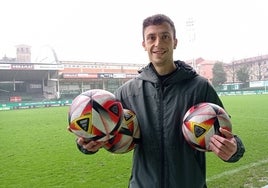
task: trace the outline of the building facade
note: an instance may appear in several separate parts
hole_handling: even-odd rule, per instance
[[[16,48],[16,53],[17,57],[16,61],[18,62],[25,63],[30,63],[31,61],[31,46],[22,44],[21,45],[17,45]]]
[[[59,71],[59,89],[61,96],[66,96],[76,95],[84,91],[91,89],[104,89],[113,92],[121,85],[128,80],[137,76],[138,72],[144,65],[140,64],[113,63],[101,62],[92,62],[70,61],[60,61],[64,68],[63,70]]]
[[[186,63],[193,67],[199,75],[203,76],[204,78],[208,79],[209,82],[212,82],[213,76],[213,69],[214,65],[217,61],[210,60],[206,60],[202,58],[199,58],[195,59],[186,61]]]
[[[249,79],[246,81],[251,82],[268,80],[268,55],[261,55],[263,56],[258,56],[234,61],[229,64],[225,64],[225,71],[227,74],[227,83],[235,83],[240,82],[237,77],[237,73],[241,68],[246,71],[249,75]]]
[[[17,54],[16,58],[3,57],[0,61],[0,90],[1,96],[7,96],[19,93],[21,96],[24,92],[27,96],[35,94],[38,94],[46,99],[72,98],[85,91],[91,89],[104,89],[113,92],[120,86],[128,80],[137,76],[139,70],[147,64],[131,64],[125,63],[103,62],[64,61],[58,61],[55,51],[50,48],[46,49],[51,52],[50,58],[39,58],[43,61],[31,62],[31,47],[27,45],[16,45]],[[250,87],[266,87],[268,78],[268,55],[263,55],[234,61],[228,64],[224,64],[224,68],[227,76],[227,81],[224,86],[227,90],[229,86],[235,89],[240,89],[241,83],[237,77],[237,72],[242,68],[247,71],[249,75],[248,82]],[[213,78],[213,68],[216,61],[205,60],[201,58],[196,59],[187,61],[185,62],[190,65],[202,76],[206,78],[211,82]],[[44,62],[43,59],[49,59],[49,62]]]

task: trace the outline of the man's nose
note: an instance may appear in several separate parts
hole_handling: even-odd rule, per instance
[[[155,42],[155,46],[159,46],[162,40],[163,39],[159,36],[157,36]]]

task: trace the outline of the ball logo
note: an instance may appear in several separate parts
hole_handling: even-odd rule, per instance
[[[197,138],[203,135],[206,131],[206,129],[202,127],[200,127],[200,126],[195,124],[194,127],[194,133]]]
[[[116,115],[119,116],[119,109],[118,105],[113,105],[108,109]]]
[[[89,118],[82,118],[84,119],[77,120],[77,124],[78,124],[80,128],[87,132],[88,132],[89,124]]]
[[[127,113],[125,113],[124,116],[125,121],[128,122],[132,117],[133,119],[133,114]]]

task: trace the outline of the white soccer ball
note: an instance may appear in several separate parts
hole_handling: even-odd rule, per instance
[[[82,93],[75,98],[72,103],[69,109],[68,118],[69,124],[68,129],[77,136],[82,137],[88,140],[101,141],[106,141],[113,137],[117,134],[122,122],[123,118],[123,108],[120,102],[116,100],[114,95],[107,91],[100,89],[93,89]]]
[[[206,102],[195,105],[188,110],[185,115],[183,120],[182,129],[183,134],[187,142],[194,148],[200,151],[209,151],[209,147],[210,137],[216,134],[221,135],[219,128],[221,127],[227,130],[232,131],[232,126],[231,121],[229,116],[223,108],[217,105],[212,103],[207,103]]]

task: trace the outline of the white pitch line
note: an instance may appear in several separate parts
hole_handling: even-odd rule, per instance
[[[255,166],[259,166],[263,164],[268,163],[268,159],[263,159],[265,160],[261,160],[257,162],[242,166],[233,170],[227,171],[224,172],[213,176],[209,178],[207,178],[207,181],[212,181],[216,179],[220,178],[227,175],[231,175],[246,169],[248,169]]]

